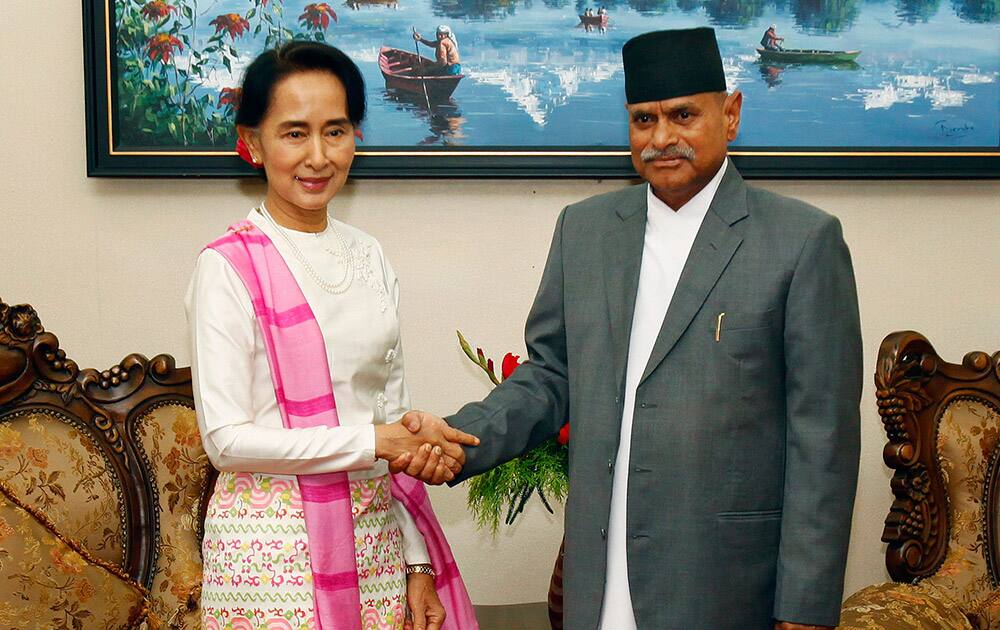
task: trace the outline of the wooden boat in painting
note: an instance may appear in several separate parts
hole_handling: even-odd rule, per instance
[[[783,63],[846,63],[853,62],[860,54],[861,50],[845,51],[815,50],[801,49],[769,50],[758,47],[756,49],[761,61]]]
[[[607,14],[601,15],[588,15],[580,14],[579,16],[581,25],[592,27],[607,28],[609,21],[609,17]]]
[[[425,88],[428,99],[440,101],[448,99],[465,75],[421,75],[422,69],[432,66],[434,61],[397,48],[382,47],[379,54],[379,66],[385,81],[386,87],[416,94],[423,96]]]

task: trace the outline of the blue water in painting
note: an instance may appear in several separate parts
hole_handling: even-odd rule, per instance
[[[366,79],[370,115],[364,126],[365,144],[372,146],[621,146],[627,143],[620,50],[626,39],[645,31],[708,25],[716,27],[729,85],[744,92],[743,124],[736,147],[877,146],[997,147],[1000,142],[1000,0],[608,0],[610,23],[606,32],[582,28],[578,15],[586,7],[597,7],[586,0],[398,0],[395,5],[332,3],[340,19],[326,31],[327,41],[343,49],[358,63]],[[438,24],[449,24],[457,35],[465,76],[450,100],[428,109],[423,98],[387,91],[376,61],[381,45],[413,50],[412,27],[431,39]],[[769,24],[774,23],[787,48],[862,50],[855,64],[847,66],[809,65],[774,66],[760,63],[754,49]],[[263,35],[253,39],[250,33],[234,42],[242,56],[231,73],[220,69],[205,89],[238,84],[241,69],[263,45]],[[207,24],[213,13],[246,12],[253,0],[202,1],[196,44],[212,34]],[[304,2],[284,2],[284,23],[295,31]]]

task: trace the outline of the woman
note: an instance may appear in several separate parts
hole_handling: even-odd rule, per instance
[[[387,474],[405,467],[420,444],[435,445],[425,470],[450,478],[463,444],[476,445],[477,439],[457,431],[413,436],[396,421],[409,407],[399,336],[397,279],[374,238],[327,215],[328,204],[345,183],[355,150],[355,135],[365,114],[364,85],[358,68],[340,50],[320,43],[294,42],[261,55],[246,69],[237,121],[239,152],[266,173],[266,199],[200,254],[187,298],[193,357],[193,380],[200,429],[206,452],[221,473],[210,502],[205,523],[202,605],[204,628],[436,629],[477,627],[469,599],[422,485],[407,477]]]

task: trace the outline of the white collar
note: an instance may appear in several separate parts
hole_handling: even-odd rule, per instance
[[[728,166],[729,161],[727,157],[711,180],[693,197],[679,209],[675,210],[656,196],[651,185],[647,184],[647,208],[649,213],[664,211],[670,215],[687,216],[693,219],[697,218],[699,223],[706,214],[710,205],[714,199]]]

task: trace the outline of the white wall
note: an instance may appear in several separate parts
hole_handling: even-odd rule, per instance
[[[5,19],[0,22],[0,240],[0,298],[10,303],[33,303],[47,329],[58,334],[70,357],[87,367],[109,367],[129,352],[174,354],[182,365],[188,363],[182,298],[194,258],[201,247],[246,211],[264,192],[257,182],[86,179],[80,4],[53,7],[28,0],[5,2]],[[457,348],[455,329],[499,359],[505,351],[523,352],[520,336],[558,211],[568,202],[625,185],[618,181],[366,181],[350,184],[332,206],[334,214],[378,236],[397,269],[403,286],[403,326],[409,379],[416,406],[444,414],[487,392],[488,384]],[[872,374],[878,342],[890,331],[911,328],[925,333],[944,357],[957,362],[967,350],[1000,351],[1000,182],[759,182],[762,186],[820,206],[841,217],[854,258],[860,291],[867,374]],[[536,505],[521,523],[496,538],[476,530],[464,507],[464,490],[435,489],[432,496],[477,604],[542,601],[561,534],[561,514],[552,517]],[[846,591],[885,579],[880,533],[891,498],[881,451],[884,440],[869,377],[863,403],[863,452]]]

